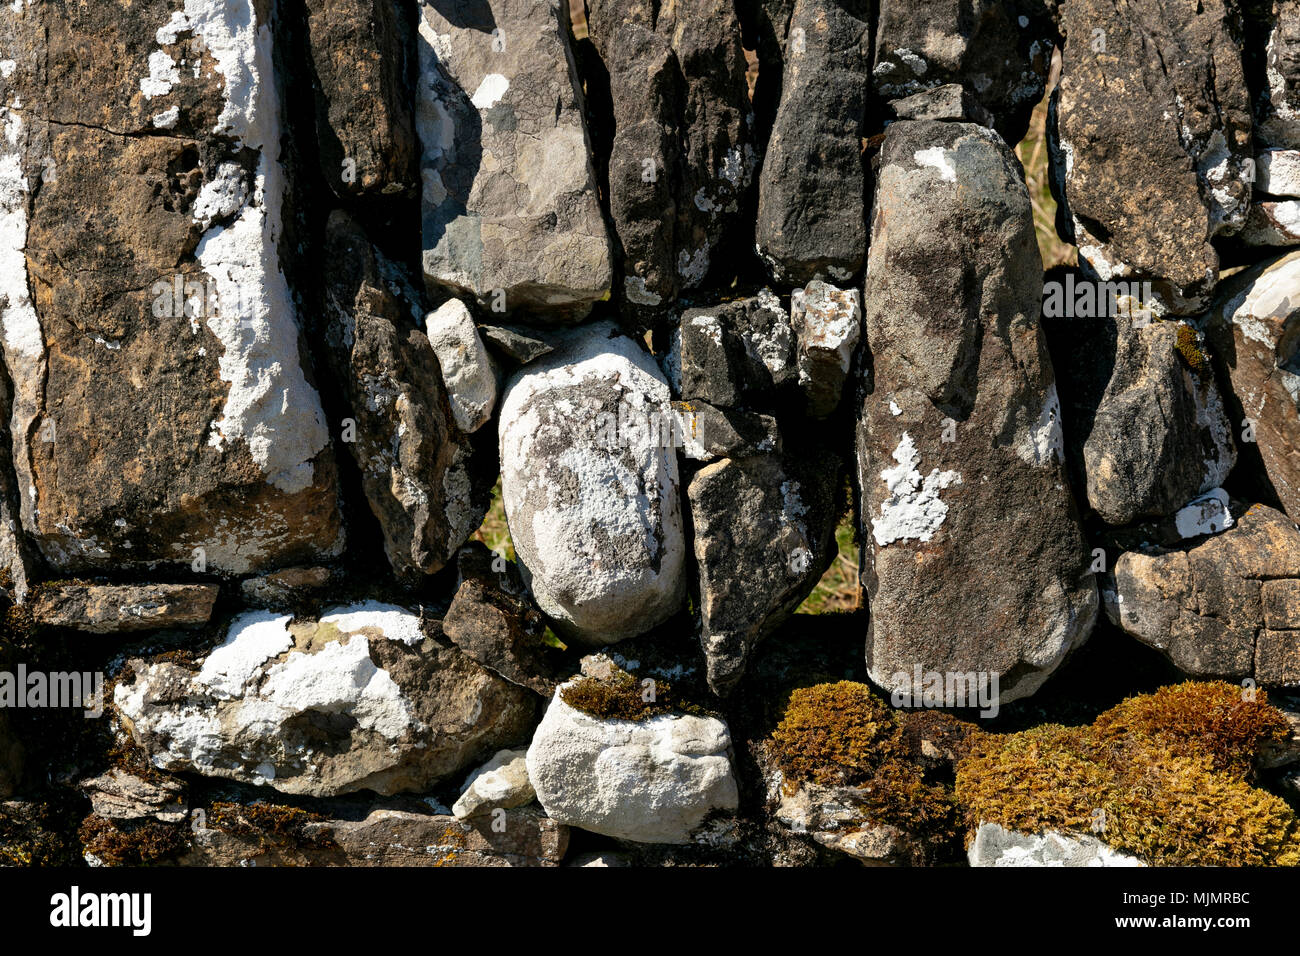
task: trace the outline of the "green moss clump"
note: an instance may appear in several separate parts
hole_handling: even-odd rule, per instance
[[[1092,832],[1105,843],[1154,865],[1300,865],[1300,821],[1283,800],[1250,785],[1251,763],[1259,745],[1276,737],[1280,715],[1264,702],[1242,702],[1240,689],[1229,684],[1188,683],[1124,701],[1085,727],[1045,725],[1015,734],[981,736],[958,766],[955,793],[962,807],[969,840],[980,822],[992,822],[1020,832],[1061,831]]]
[[[79,836],[85,851],[111,866],[150,865],[182,854],[190,848],[183,825],[148,821],[119,825],[105,818],[93,814],[85,818],[79,829]]]
[[[956,807],[949,788],[927,781],[924,768],[913,760],[913,746],[900,718],[864,684],[845,681],[797,689],[791,693],[784,716],[771,737],[773,759],[790,787],[806,782],[827,786],[848,786],[860,789],[865,821],[876,824],[888,824],[942,839],[955,833],[957,820]]]
[[[1175,348],[1190,368],[1200,376],[1204,377],[1212,375],[1212,369],[1207,357],[1200,346],[1199,337],[1195,329],[1185,323],[1179,323],[1176,332]]]
[[[601,678],[587,676],[579,677],[561,689],[561,697],[566,704],[582,712],[598,718],[640,721],[656,716],[674,713],[686,713],[705,716],[709,713],[703,708],[678,698],[669,682],[655,679],[653,700],[647,700],[641,679],[620,669],[615,669],[611,677]]]
[[[296,807],[260,802],[247,804],[219,801],[212,804],[207,814],[208,824],[215,829],[236,835],[256,838],[262,847],[331,849],[337,846],[331,837],[308,830],[308,825],[328,822],[326,816]]]

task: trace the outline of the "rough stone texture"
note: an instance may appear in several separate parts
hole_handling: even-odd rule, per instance
[[[1291,197],[1300,197],[1300,149],[1277,149],[1264,151],[1256,155],[1256,171],[1255,188],[1258,192],[1268,195]]]
[[[1199,334],[1183,322],[1153,321],[1142,324],[1120,315],[1113,320],[1116,342],[1111,377],[1092,415],[1082,449],[1088,502],[1106,522],[1122,526],[1141,518],[1168,516],[1199,495],[1222,485],[1237,460],[1232,430]]]
[[[119,768],[113,768],[100,775],[82,780],[78,786],[90,800],[94,815],[110,820],[121,821],[156,820],[167,824],[185,820],[188,810],[184,785],[178,780],[160,777],[154,782]]]
[[[497,398],[497,371],[475,326],[472,316],[462,302],[452,299],[426,317],[425,330],[437,358],[457,427],[464,433],[472,433],[490,421]]]
[[[575,710],[561,699],[562,688],[551,702],[527,752],[528,771],[539,800],[550,819],[615,838],[646,843],[688,843],[710,813],[737,809],[738,787],[731,761],[731,739],[727,725],[718,719],[684,715],[662,715],[640,722],[600,719]]]
[[[1300,0],[1248,0],[1244,5],[1247,16],[1247,43],[1255,68],[1254,86],[1256,136],[1265,144],[1288,149],[1300,149]]]
[[[1104,589],[1108,613],[1123,630],[1166,655],[1180,670],[1195,677],[1253,678],[1265,685],[1300,686],[1300,637],[1283,602],[1300,578],[1300,531],[1281,513],[1257,503],[1238,516],[1234,527],[1177,550],[1152,549],[1150,553],[1124,552],[1115,563],[1113,585]]]
[[[776,419],[770,415],[714,406],[698,400],[673,403],[673,408],[678,417],[683,440],[682,451],[688,459],[707,462],[720,458],[741,457],[764,453],[781,451],[782,443]]]
[[[568,847],[569,829],[529,809],[509,810],[504,831],[494,830],[491,816],[467,820],[380,805],[305,825],[303,839],[295,845],[280,845],[255,835],[236,834],[209,827],[196,829],[192,835],[193,849],[178,862],[186,866],[505,867],[559,865]]]
[[[31,580],[37,569],[21,525],[19,493],[15,483],[11,452],[12,444],[9,433],[9,427],[12,396],[7,374],[0,367],[0,594],[15,604],[24,604],[28,596]]]
[[[998,130],[1009,143],[1019,142],[1027,128],[1031,111],[1042,98],[1055,32],[1047,4],[1032,2],[933,0],[880,0],[872,81],[876,93],[886,100],[895,100],[952,83],[963,84],[994,116]]]
[[[843,283],[861,271],[866,249],[866,191],[861,142],[864,129],[870,57],[870,3],[866,0],[796,0],[790,22],[780,103],[760,174],[757,248],[781,283],[802,285],[818,278]]]
[[[1267,483],[1259,492],[1275,497],[1290,516],[1300,517],[1300,380],[1300,343],[1294,330],[1300,317],[1300,251],[1264,262],[1226,280],[1204,325],[1212,347],[1229,416],[1239,435],[1248,428],[1253,431],[1254,442],[1240,442],[1244,462]]]
[[[484,669],[460,653],[426,637],[418,615],[397,607],[370,602],[336,609],[312,623],[266,612],[249,612],[234,619],[224,643],[205,657],[198,673],[172,662],[131,661],[135,681],[117,684],[114,706],[134,739],[156,766],[273,787],[285,793],[326,796],[366,789],[379,793],[420,792],[495,750],[524,738],[535,715],[535,696]]]
[[[473,542],[462,549],[457,559],[461,582],[442,622],[443,633],[469,657],[515,684],[530,688],[548,699],[563,676],[557,650],[545,641],[546,621],[529,598],[513,564],[487,550],[484,545]]]
[[[678,611],[684,595],[685,542],[682,527],[677,456],[663,433],[672,415],[667,384],[651,357],[634,341],[621,335],[609,323],[598,323],[556,338],[556,351],[520,369],[505,389],[500,414],[500,454],[504,508],[523,578],[540,607],[566,635],[582,645],[599,646],[643,633]]]
[[[1248,246],[1285,247],[1300,245],[1300,200],[1256,200],[1252,205],[1246,224],[1240,234],[1241,241]]]
[[[797,344],[799,383],[806,396],[808,414],[814,418],[825,418],[838,407],[862,332],[862,313],[860,293],[857,289],[844,290],[820,281],[813,281],[804,289],[794,291],[791,300],[791,321]]]
[[[484,341],[500,355],[516,366],[524,365],[552,351],[552,347],[542,339],[520,328],[495,326],[480,326],[478,330]]]
[[[36,623],[49,626],[64,627],[101,634],[123,633],[173,627],[199,627],[209,620],[219,589],[213,585],[113,585],[53,584],[39,587],[31,603],[32,616]]]
[[[889,103],[896,118],[902,120],[941,120],[971,122],[990,127],[994,125],[993,117],[966,88],[958,84],[948,84]]]
[[[617,120],[608,163],[610,211],[621,252],[623,279],[618,291],[621,311],[650,318],[663,313],[679,292],[699,287],[712,268],[716,253],[728,258],[730,242],[749,242],[747,214],[752,215],[751,187],[757,161],[745,76],[746,66],[734,4],[725,0],[701,0],[688,4],[647,3],[642,0],[592,0],[588,5],[588,29],[593,44],[608,73],[609,94]]]
[[[969,863],[971,867],[1141,867],[1147,865],[1137,858],[1110,848],[1093,836],[1049,831],[1038,834],[1026,834],[1010,831],[994,823],[981,823],[968,853]]]
[[[396,573],[406,577],[438,571],[480,524],[490,502],[490,476],[476,474],[469,442],[456,430],[439,373],[438,361],[427,337],[409,319],[414,305],[392,290],[394,269],[370,244],[361,228],[341,211],[330,216],[327,234],[327,255],[334,264],[326,278],[327,340],[330,362],[343,387],[356,435],[343,434],[343,443],[359,466],[366,498],[383,531],[386,554]]]
[[[881,156],[864,302],[870,359],[858,428],[858,478],[864,578],[870,598],[867,663],[872,680],[888,689],[910,689],[915,665],[923,671],[997,672],[1003,703],[1031,694],[1091,630],[1097,607],[1096,589],[1064,470],[1059,401],[1040,325],[1041,263],[1019,165],[997,135],[983,126],[945,122],[898,122],[888,129]]]
[[[678,394],[686,400],[699,400],[724,407],[769,403],[774,390],[797,379],[798,368],[795,333],[788,314],[776,296],[766,289],[757,296],[721,303],[715,307],[687,309],[681,316],[676,344],[669,358],[669,378]]]
[[[406,15],[399,0],[306,0],[310,55],[317,102],[317,139],[321,172],[337,196],[364,199],[387,196],[414,196],[417,188],[417,149],[407,77],[414,50]]]
[[[318,594],[328,587],[333,579],[330,569],[322,567],[290,568],[264,576],[246,579],[240,583],[240,595],[248,605],[265,607],[284,607],[305,601]]]
[[[282,112],[265,7],[250,0],[190,5],[184,13],[165,0],[142,0],[131,5],[28,4],[2,13],[14,72],[6,77],[5,137],[0,144],[0,276],[4,358],[14,390],[10,435],[22,506],[22,525],[49,565],[58,572],[141,569],[203,560],[207,570],[240,573],[337,555],[343,546],[329,433],[316,389],[302,359],[288,268],[295,254],[283,231],[287,172],[279,157]]]
[[[429,283],[490,306],[500,289],[506,309],[582,317],[594,302],[607,296],[611,286],[611,247],[599,204],[583,115],[583,97],[569,47],[568,5],[557,0],[482,0],[467,7],[461,0],[436,0],[421,7],[416,127],[422,147],[424,273]]]
[[[805,448],[802,444],[786,456],[766,454],[738,459],[726,459],[700,469],[687,488],[694,530],[694,551],[699,570],[700,637],[707,664],[709,685],[718,694],[728,694],[742,677],[753,647],[782,623],[809,594],[837,553],[834,532],[839,515],[837,491],[843,474],[832,448]]]
[[[473,772],[465,782],[464,791],[453,807],[453,815],[459,820],[491,814],[498,809],[512,809],[534,801],[535,793],[528,776],[525,751],[519,750],[501,750],[484,765]]]
[[[797,834],[809,836],[819,844],[867,865],[907,865],[916,862],[916,847],[907,834],[897,826],[865,822],[863,805],[868,803],[867,795],[855,787],[826,787],[806,782],[793,790],[782,786],[779,773],[769,791],[769,800],[774,804],[773,815],[777,822]]]
[[[1225,0],[1174,6],[1150,0],[1122,4],[1115,0],[1066,0],[1060,11],[1066,39],[1061,83],[1054,97],[1053,189],[1061,208],[1057,227],[1078,245],[1080,257],[1102,279],[1150,278],[1162,309],[1189,315],[1206,307],[1215,282],[1219,258],[1208,240],[1238,232],[1247,219],[1253,158],[1249,96],[1242,65],[1240,9]]]

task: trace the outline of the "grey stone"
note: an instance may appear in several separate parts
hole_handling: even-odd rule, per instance
[[[532,802],[536,795],[529,779],[524,750],[501,750],[466,779],[461,796],[452,808],[453,815],[459,820],[491,814],[497,809],[512,809]]]
[[[496,404],[498,387],[497,371],[468,310],[459,300],[451,299],[426,317],[425,330],[437,358],[456,425],[464,434],[472,433],[489,421]]]
[[[863,321],[860,292],[856,289],[842,289],[814,279],[805,289],[795,290],[791,298],[791,322],[797,341],[799,383],[806,396],[808,413],[812,418],[825,418],[837,408],[861,338]]]
[[[174,627],[198,627],[208,622],[220,589],[214,585],[115,585],[51,584],[39,587],[33,596],[31,610],[34,621],[42,625],[68,628],[99,634],[125,633]]]
[[[947,84],[891,102],[890,106],[898,120],[942,120],[977,123],[991,128],[994,124],[993,117],[966,88],[958,84]]]
[[[1110,848],[1093,836],[1049,831],[1038,834],[1027,834],[1010,831],[994,823],[981,823],[968,853],[969,862],[972,867],[1139,867],[1148,865],[1137,858]]]

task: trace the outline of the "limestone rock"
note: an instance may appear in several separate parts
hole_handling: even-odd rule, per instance
[[[1300,245],[1300,200],[1289,199],[1285,200],[1258,199],[1252,204],[1246,224],[1240,234],[1241,241],[1248,246],[1285,247]]]
[[[78,785],[91,801],[93,813],[97,816],[116,821],[154,820],[167,823],[184,821],[188,811],[184,785],[178,780],[167,778],[151,781],[115,766],[99,776],[82,780]]]
[[[64,627],[100,634],[123,633],[164,628],[201,626],[209,620],[219,589],[213,585],[116,585],[53,584],[41,586],[35,593],[31,608],[35,622],[47,626]]]
[[[490,420],[497,398],[497,372],[468,310],[460,301],[453,299],[428,315],[425,324],[426,333],[436,355],[457,427],[466,434],[474,432]]]
[[[511,809],[533,802],[535,792],[529,779],[524,751],[502,750],[484,765],[473,772],[465,783],[462,794],[453,807],[453,815],[459,820],[491,814],[498,809]]]
[[[817,278],[843,283],[861,271],[866,249],[866,188],[861,143],[864,130],[870,56],[870,4],[865,0],[796,0],[790,21],[780,102],[760,175],[757,248],[780,282],[803,285]]]
[[[417,615],[398,607],[371,602],[334,609],[313,623],[267,612],[249,612],[234,619],[224,642],[204,658],[197,673],[172,662],[133,660],[134,681],[117,684],[114,706],[132,736],[156,766],[272,787],[285,793],[326,796],[366,789],[382,794],[424,790],[500,747],[524,738],[535,714],[534,695],[497,677],[456,651],[427,638]]]
[[[1182,671],[1195,677],[1252,678],[1268,686],[1300,686],[1300,604],[1296,604],[1300,580],[1300,532],[1285,515],[1257,503],[1236,517],[1234,528],[1174,550],[1127,551],[1115,562],[1113,586],[1106,589],[1107,611],[1123,630],[1167,656]]]
[[[1080,257],[1101,280],[1151,280],[1162,311],[1191,315],[1207,306],[1218,271],[1218,257],[1209,239],[1239,233],[1248,214],[1253,160],[1249,96],[1242,64],[1240,9],[1225,0],[1174,8],[1156,2],[1120,3],[1115,0],[1067,0],[1061,6],[1062,30],[1066,37],[1061,85],[1054,96],[1053,189],[1061,208],[1058,227],[1078,245]]]
[[[864,804],[868,803],[858,788],[847,786],[828,787],[806,782],[793,789],[782,786],[779,773],[768,797],[774,804],[773,815],[777,822],[797,834],[807,835],[819,844],[868,865],[907,865],[920,862],[916,841],[898,827],[887,824],[875,824],[864,818]]]
[[[240,593],[245,602],[253,606],[268,607],[287,607],[307,600],[323,591],[334,580],[330,569],[323,567],[289,568],[267,575],[246,579],[240,583]]]
[[[290,563],[333,558],[343,547],[329,430],[303,354],[290,276],[297,255],[283,216],[289,175],[280,157],[283,110],[266,5],[247,0],[186,6],[147,0],[122,17],[118,6],[33,4],[5,10],[7,104],[0,153],[0,194],[3,352],[14,395],[10,433],[25,530],[53,571],[140,570],[201,562],[207,570],[243,574]]]
[[[506,309],[580,317],[611,290],[611,250],[599,203],[583,114],[583,98],[570,51],[568,5],[557,0],[483,0],[468,8],[451,0],[422,5],[419,26],[419,73],[416,126],[422,149],[424,274],[430,284],[489,306],[502,295]]]
[[[1300,149],[1276,149],[1263,151],[1256,156],[1256,170],[1255,187],[1258,192],[1268,195],[1287,197],[1300,197]]]
[[[660,715],[640,722],[597,718],[576,710],[563,701],[561,688],[552,700],[527,752],[528,771],[539,801],[551,819],[614,838],[645,843],[688,843],[710,813],[737,809],[738,785],[731,761],[731,737],[722,720],[688,715]]]
[[[541,338],[523,329],[517,327],[494,325],[479,326],[479,332],[484,341],[515,366],[521,366],[553,351],[552,347]]]
[[[814,418],[824,418],[833,412],[839,404],[844,385],[849,375],[862,331],[862,312],[859,290],[853,289],[843,290],[815,279],[803,290],[795,290],[791,299],[791,321],[797,341],[799,382],[806,395],[809,415]]]
[[[1065,475],[1059,402],[1040,324],[1041,264],[1019,165],[994,132],[973,124],[904,121],[889,126],[881,155],[866,285],[866,337],[870,350],[857,443],[864,578],[871,601],[866,660],[872,680],[890,690],[911,690],[913,670],[999,673],[1002,703],[1031,694],[1092,629],[1097,605],[1095,582]]]
[[[481,522],[490,502],[490,476],[478,474],[470,445],[453,424],[434,351],[427,337],[410,322],[411,307],[392,289],[394,269],[371,245],[358,224],[338,210],[330,218],[327,233],[328,254],[335,265],[327,277],[326,297],[329,320],[325,336],[333,369],[344,390],[355,435],[344,434],[344,444],[359,466],[366,498],[383,531],[386,554],[394,570],[403,577],[439,571]]]
[[[1049,831],[1038,834],[1025,834],[1007,830],[995,823],[981,823],[968,853],[971,867],[1138,867],[1147,866],[1140,859],[1110,848],[1093,836]]]
[[[668,386],[654,361],[632,339],[619,335],[609,323],[598,323],[557,337],[556,351],[522,368],[505,388],[500,414],[500,454],[504,508],[523,578],[540,607],[566,635],[582,645],[599,646],[643,633],[676,613],[683,600],[685,551],[676,453],[662,436],[671,414]]]

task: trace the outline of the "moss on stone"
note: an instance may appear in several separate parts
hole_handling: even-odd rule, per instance
[[[562,700],[575,709],[597,718],[641,721],[656,716],[678,713],[708,716],[706,709],[680,698],[667,681],[653,680],[653,699],[648,700],[643,680],[623,670],[614,668],[610,677],[582,676],[568,683],[560,692]]]
[[[1202,377],[1212,375],[1212,370],[1209,361],[1201,347],[1198,334],[1195,329],[1185,323],[1179,323],[1176,330],[1175,348],[1190,368]]]
[[[328,822],[326,817],[297,807],[261,802],[247,804],[219,801],[213,803],[207,813],[207,823],[215,829],[235,835],[256,838],[262,847],[331,849],[336,845],[332,838],[319,832],[314,832],[310,825]]]
[[[168,824],[150,820],[119,824],[102,817],[92,814],[83,821],[78,832],[85,852],[108,865],[117,866],[147,865],[161,862],[182,854],[190,848],[184,826],[180,824]]]
[[[1278,736],[1280,715],[1263,701],[1243,701],[1241,689],[1228,684],[1191,682],[1126,700],[1083,728],[1048,724],[1015,734],[981,736],[958,766],[955,794],[963,810],[969,840],[979,823],[992,822],[1023,833],[1052,830],[1095,833],[1104,843],[1156,865],[1300,865],[1300,820],[1282,800],[1249,784],[1253,760],[1261,744]]]

